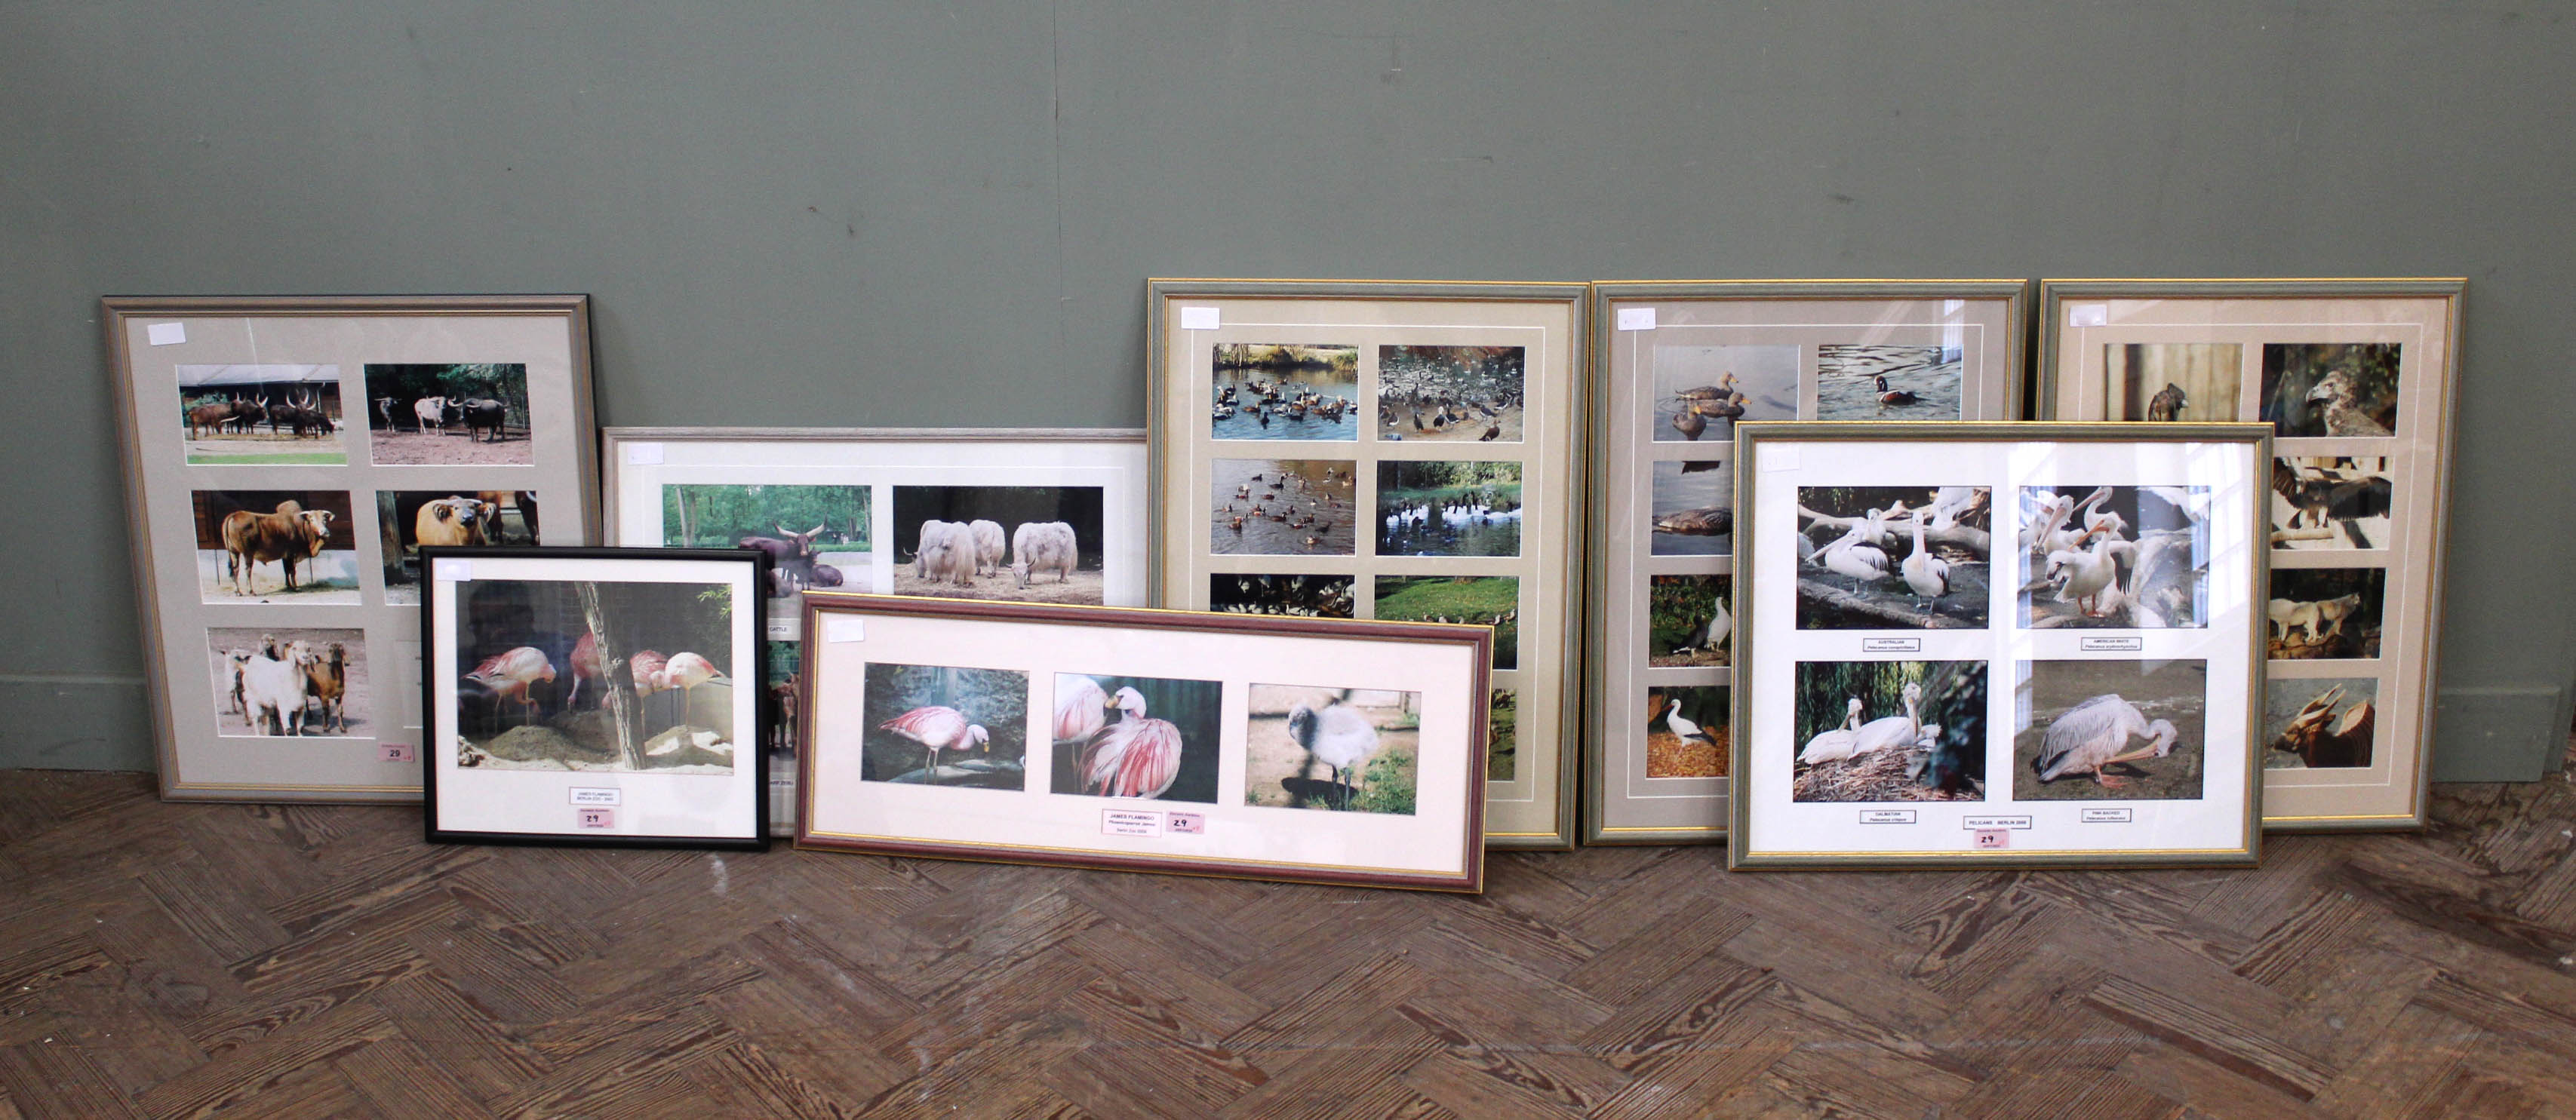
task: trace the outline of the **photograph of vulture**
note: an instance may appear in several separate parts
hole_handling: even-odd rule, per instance
[[[2315,344],[2265,344],[2262,356],[2261,419],[2273,423],[2278,437],[2391,437],[2397,427],[2401,346],[2395,343],[2319,343]]]
[[[2113,343],[2105,346],[2105,398],[2112,411],[2104,419],[2163,422],[2231,422],[2237,420],[2242,384],[2243,345],[2238,343]]]

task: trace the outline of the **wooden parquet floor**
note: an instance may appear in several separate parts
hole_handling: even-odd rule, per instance
[[[162,805],[138,775],[0,773],[0,1118],[153,1116],[1482,1117],[1644,1116],[2505,1117],[2576,1116],[2576,791],[2565,782],[2444,789],[2436,828],[2421,836],[2274,838],[2259,872],[1728,875],[1708,847],[1497,856],[1489,894],[1474,898],[774,851],[763,856],[423,846],[414,809]]]

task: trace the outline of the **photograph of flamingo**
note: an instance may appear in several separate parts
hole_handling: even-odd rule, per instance
[[[1650,575],[1647,600],[1648,660],[1649,667],[1723,667],[1730,664],[1732,618],[1729,606],[1731,575]]]
[[[1410,815],[1415,813],[1421,696],[1419,692],[1330,687],[1254,684],[1249,687],[1246,735],[1245,804],[1255,806]]]
[[[747,548],[766,553],[770,564],[768,598],[784,600],[808,588],[830,589],[865,583],[871,570],[873,486],[861,485],[743,484],[669,484],[662,486],[663,547]]]
[[[217,734],[228,737],[315,736],[372,737],[372,695],[364,630],[352,628],[211,628],[206,632],[217,705]]]
[[[2395,485],[2387,456],[2285,456],[2274,459],[2270,508],[2270,541],[2274,548],[2300,550],[2385,549],[2392,545],[2391,517]]]
[[[1103,526],[1104,490],[1098,486],[893,486],[893,594],[992,600],[1100,605],[1106,600],[1106,542]]]
[[[1507,782],[1516,779],[1516,745],[1518,726],[1517,696],[1511,689],[1493,689],[1490,694],[1488,713],[1488,745],[1487,776],[1489,782]]]
[[[1360,516],[1357,504],[1356,462],[1344,460],[1217,459],[1210,462],[1210,552],[1221,554],[1354,556]]]
[[[1791,539],[1799,553],[1797,627],[1809,630],[1890,629],[1983,629],[1989,621],[1992,488],[1971,486],[1917,487],[1800,487],[1797,495],[1801,534]]]
[[[1276,615],[1317,618],[1355,618],[1355,577],[1344,575],[1218,573],[1210,575],[1209,611],[1223,613]]]
[[[2206,627],[2209,610],[2208,565],[2212,558],[2209,487],[2142,486],[2088,486],[2022,487],[2018,497],[2018,546],[2021,556],[2017,625],[2032,629],[2061,628],[2153,629]]]
[[[1520,443],[1523,439],[1525,383],[1525,350],[1520,346],[1384,345],[1379,348],[1377,378],[1378,438],[1389,441],[1463,441]]]
[[[1222,440],[1357,440],[1360,420],[1357,347],[1349,345],[1226,343],[1213,346],[1212,363],[1211,438]]]
[[[191,495],[198,575],[202,600],[207,603],[353,605],[362,601],[351,493],[338,490],[196,490]]]
[[[1652,464],[1649,516],[1649,555],[1732,556],[1733,491],[1731,471],[1723,460],[1658,461]]]
[[[2267,657],[2276,660],[2373,659],[2380,655],[2387,569],[2374,568],[2274,568],[2270,574],[2270,597],[2267,603]]]
[[[2205,708],[2208,673],[2206,661],[2049,660],[2018,663],[2013,800],[2195,800],[2203,796],[2206,755]]]
[[[1515,462],[1409,460],[1379,462],[1376,516],[1377,553],[1382,556],[1477,556],[1516,557],[1520,555],[1523,508],[1521,502],[1522,464]]]
[[[417,550],[422,544],[441,545],[528,547],[538,546],[539,508],[533,491],[423,491],[379,491],[375,493],[385,600],[388,604],[416,604],[419,600],[419,565]]]
[[[366,364],[370,458],[378,465],[530,464],[534,461],[527,367],[521,363],[481,363],[477,364]]]
[[[1656,442],[1710,442],[1725,446],[1733,440],[1733,420],[1798,419],[1801,348],[1795,345],[1660,345],[1653,350],[1652,438]]]
[[[1960,420],[1963,406],[1962,353],[1960,348],[1926,345],[1829,344],[1818,347],[1818,420]]]
[[[2260,419],[2274,424],[2277,437],[2387,437],[2393,435],[2398,418],[2401,345],[2394,343],[2344,344],[2273,344],[2263,346]]]
[[[1495,631],[1492,669],[1516,670],[1519,627],[1519,581],[1517,577],[1381,576],[1375,578],[1374,617],[1378,620],[1455,623],[1491,626]]]
[[[338,365],[262,364],[208,365],[184,364],[176,367],[186,460],[190,465],[344,465],[349,459],[342,437],[343,421]]]
[[[1057,673],[1054,680],[1052,793],[1212,804],[1216,803],[1224,682],[1094,674]]]
[[[732,584],[482,579],[457,583],[456,628],[457,710],[441,722],[455,728],[458,766],[485,769],[730,775],[736,762],[736,672],[757,672],[749,650],[734,647]]]
[[[1984,795],[1988,666],[1981,661],[1799,662],[1795,667],[1793,800],[1801,802],[1891,802],[1981,799]]]
[[[985,789],[1022,790],[1026,787],[1026,736],[1030,675],[1024,671],[872,662],[865,666],[861,734],[861,780]],[[826,739],[821,749],[836,747]]]
[[[1646,773],[1647,778],[1700,778],[1729,776],[1731,757],[1731,694],[1728,686],[1669,686],[1650,689],[1647,696]]]
[[[2101,419],[2164,422],[2233,422],[2238,420],[2244,346],[2238,343],[2115,343],[2105,345],[2105,397],[2109,412]]]
[[[2376,678],[2271,678],[2266,681],[2261,739],[2267,746],[2263,762],[2267,769],[2357,768],[2371,766],[2375,757],[2375,721],[2379,684]]]

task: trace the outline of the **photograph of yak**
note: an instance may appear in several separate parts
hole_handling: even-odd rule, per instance
[[[1958,347],[1918,345],[1833,344],[1818,347],[1818,420],[1958,420],[1963,416],[1962,350]]]
[[[377,491],[375,495],[386,603],[417,604],[419,571],[417,550],[421,545],[531,547],[539,544],[539,513],[536,495],[529,491]]]
[[[344,491],[276,490],[199,490],[192,493],[198,572],[203,600],[208,603],[356,604],[361,600],[350,495]]]
[[[2355,768],[2372,766],[2375,756],[2375,704],[2379,682],[2374,678],[2270,678],[2265,683],[2262,741],[2267,745],[2263,765],[2268,769]]]
[[[991,600],[1100,605],[1105,602],[1104,490],[1097,487],[1006,486],[896,486],[892,491],[893,594]]]
[[[2018,615],[2026,628],[2087,628],[2140,629],[2205,627],[2209,613],[2208,566],[2211,555],[2209,516],[2211,492],[2207,487],[2061,485],[2021,488],[2018,498],[2021,562]]]
[[[1488,782],[1507,782],[1515,779],[1518,718],[1516,693],[1507,689],[1493,689],[1490,694],[1488,714],[1488,745],[1487,776]]]
[[[2189,422],[2237,422],[2243,376],[2243,344],[2236,343],[2115,343],[2105,345],[2105,400],[2111,412],[2102,419],[2120,421]]]
[[[1523,440],[1525,392],[1525,351],[1519,346],[1383,345],[1378,350],[1377,393],[1378,439],[1390,441],[1465,441],[1519,443]]]
[[[747,674],[757,680],[756,641],[736,645],[734,587],[726,583],[699,583],[480,579],[458,583],[456,616],[457,711],[440,721],[456,728],[460,766],[494,769],[708,775],[732,774],[737,754],[736,703],[757,703],[757,694],[739,695],[734,683]]]
[[[2267,657],[2276,660],[2342,659],[2373,659],[2380,656],[2386,570],[2381,568],[2274,568],[2270,572],[2270,596],[2267,603]]]
[[[1645,774],[1649,778],[1700,778],[1729,776],[1731,760],[1731,691],[1726,685],[1653,687],[1647,693]]]
[[[1210,576],[1210,612],[1318,618],[1355,619],[1355,580],[1348,575],[1215,573]]]
[[[1801,533],[1791,541],[1800,553],[1797,620],[1798,629],[1982,629],[1990,619],[1992,496],[1990,487],[1952,486],[1944,487],[1800,487],[1797,493]]]
[[[1245,771],[1246,805],[1256,806],[1413,815],[1416,805],[1421,693],[1353,688],[1253,684],[1249,687]]]
[[[1732,619],[1729,607],[1731,575],[1651,575],[1647,595],[1648,663],[1650,667],[1723,667],[1730,664]]]
[[[1522,465],[1516,462],[1432,461],[1381,461],[1378,465],[1376,552],[1382,556],[1476,556],[1515,557],[1520,555],[1523,508],[1521,503]]]
[[[783,600],[809,588],[833,589],[859,583],[852,590],[869,590],[873,487],[862,485],[784,485],[666,484],[663,488],[663,546],[672,547],[752,548],[767,553],[770,565],[768,597]]]
[[[2398,415],[2401,346],[2394,343],[2358,344],[2265,344],[2262,355],[2261,419],[2274,424],[2277,437],[2387,437],[2393,435]]]
[[[1725,462],[1717,460],[1660,461],[1651,464],[1650,555],[1732,556],[1733,474]]]
[[[180,365],[176,367],[187,463],[194,465],[342,465],[349,461],[342,435],[341,391],[338,365]]]
[[[1374,588],[1374,616],[1377,620],[1482,625],[1494,628],[1493,669],[1505,671],[1517,669],[1519,582],[1518,577],[1378,576]]]
[[[1978,800],[1984,796],[1988,667],[1983,661],[1862,661],[1854,662],[1803,662],[1795,665],[1793,800],[1800,802],[1880,802]]]
[[[1089,674],[1058,673],[1053,678],[1053,700],[1051,793],[1215,804],[1217,799],[1224,682]]]
[[[530,401],[525,364],[369,364],[364,367],[367,386],[371,461],[381,465],[532,464]]]
[[[1304,555],[1352,556],[1355,552],[1361,514],[1357,505],[1356,462],[1344,460],[1219,459],[1211,461],[1210,552],[1216,554]]]
[[[865,666],[861,743],[862,780],[986,789],[1025,790],[1029,673],[1014,670],[871,663]]]
[[[1653,348],[1651,427],[1653,441],[1732,443],[1734,420],[1798,419],[1800,347],[1793,345],[1664,345]]]
[[[367,651],[363,629],[213,628],[208,631],[208,649],[217,704],[216,734],[226,737],[321,736],[369,737],[373,734]]]
[[[2018,663],[2013,800],[2192,800],[2202,798],[2206,764],[2205,711],[2207,668],[2206,661],[2050,660]]]
[[[1211,438],[1223,440],[1357,440],[1361,421],[1357,346],[1342,345],[1259,344],[1231,343],[1214,345],[1212,363]]]
[[[2274,459],[2270,505],[2271,546],[2296,550],[2379,549],[2391,547],[2391,516],[2394,488],[2387,457],[2321,456],[2283,456]]]

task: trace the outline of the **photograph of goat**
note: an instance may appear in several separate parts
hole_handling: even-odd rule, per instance
[[[478,579],[458,584],[456,612],[457,711],[438,722],[456,729],[457,766],[478,769],[730,775],[736,762],[735,680],[759,674],[749,651],[733,648],[734,584],[501,579]]]
[[[205,603],[357,604],[360,599],[350,495],[344,491],[267,490],[196,490],[192,495],[199,581]]]
[[[1217,797],[1223,682],[1058,672],[1054,678],[1052,793],[1215,804]]]
[[[1100,487],[1011,486],[897,486],[893,488],[894,594],[976,599],[1102,605],[1105,585],[1104,492]]]
[[[769,556],[770,598],[787,598],[807,588],[838,588],[853,580],[864,581],[870,572],[873,487],[864,485],[769,485],[671,484],[663,485],[663,547],[755,548]]]
[[[2384,549],[2394,546],[2391,517],[2395,485],[2387,456],[2284,456],[2275,458],[2272,474],[2271,541],[2274,548],[2303,550]]]
[[[341,465],[348,461],[342,430],[338,365],[261,365],[179,365],[177,369],[187,462],[192,465]]]
[[[2380,656],[2387,569],[2375,568],[2273,568],[2267,613],[2267,656],[2273,660],[2372,659]]]
[[[1365,689],[1254,684],[1248,690],[1245,777],[1246,805],[1409,815],[1415,812],[1417,755],[1422,697],[1420,693]]]
[[[360,629],[212,628],[206,632],[217,702],[216,734],[226,737],[324,736],[365,738],[373,734],[365,634]]]
[[[533,462],[530,403],[525,364],[367,364],[365,368],[372,463],[385,465],[527,464]]]
[[[2019,663],[2013,800],[2077,800],[2200,799],[2203,795],[2207,740],[2205,714],[2208,672],[2206,661],[2054,660]]]
[[[376,498],[382,569],[386,603],[415,605],[419,600],[418,548],[424,545],[530,547],[540,544],[538,507],[535,493],[527,491],[377,491]]]
[[[1026,785],[1026,739],[1029,673],[1013,670],[872,662],[866,665],[860,744],[863,781],[1021,791]],[[826,737],[825,750],[835,745]]]

